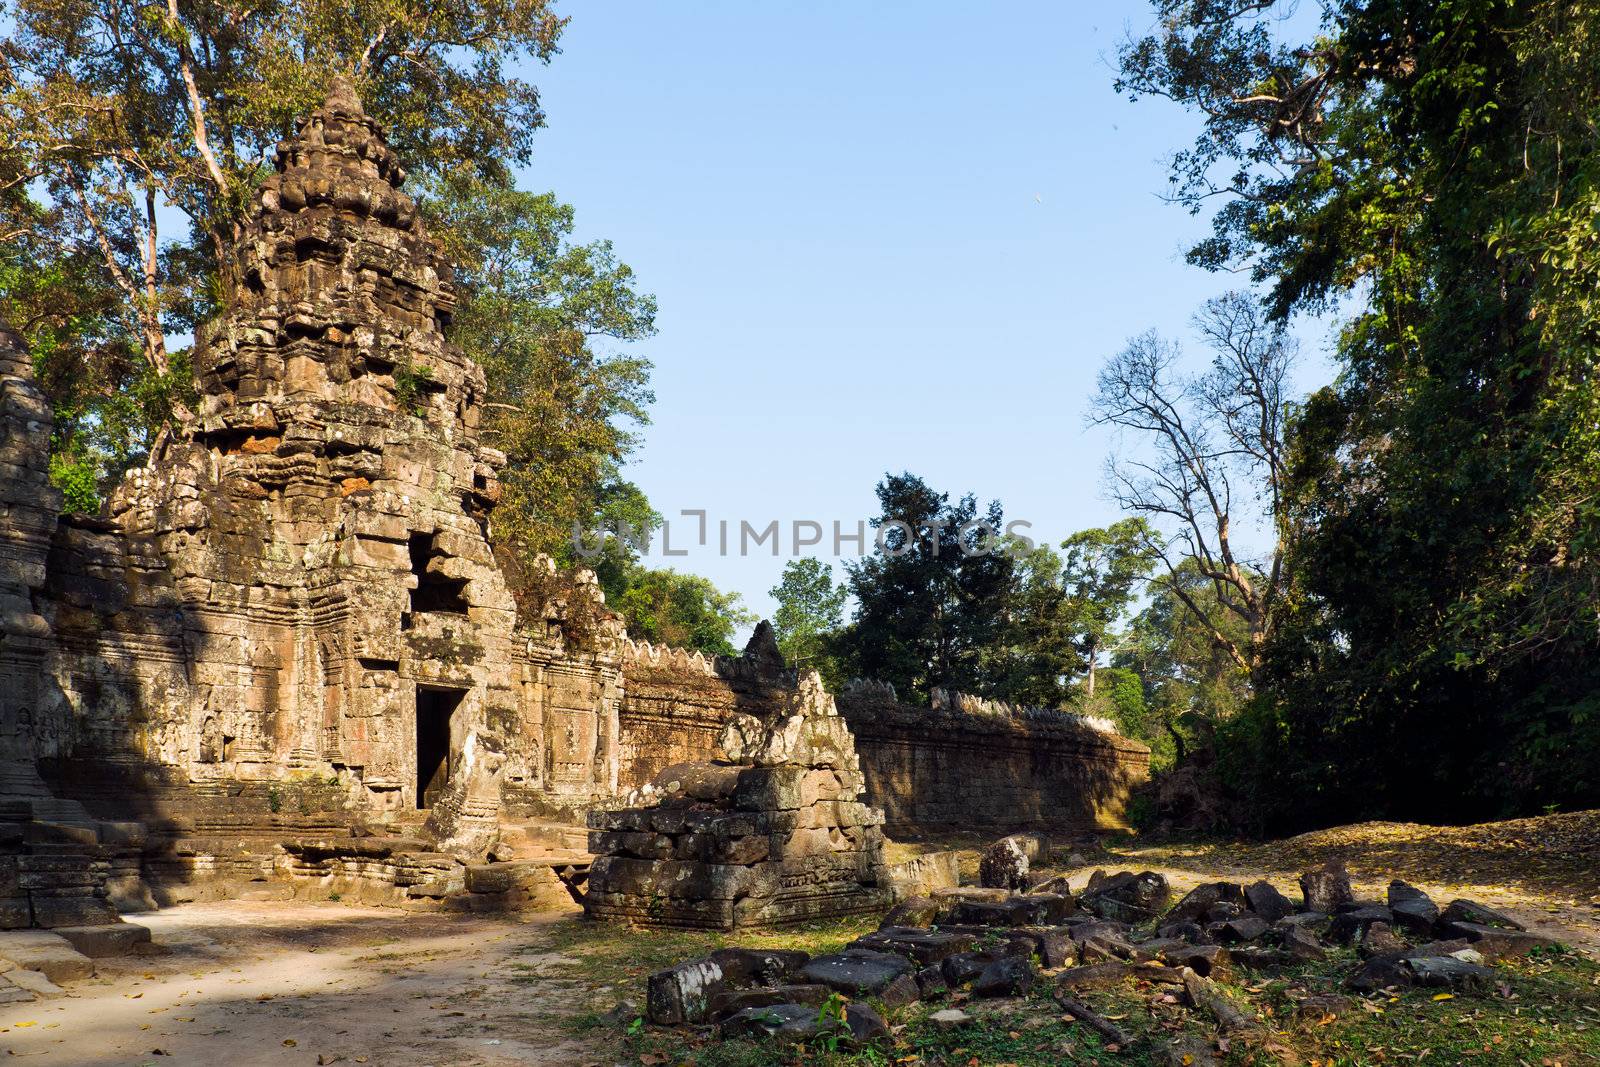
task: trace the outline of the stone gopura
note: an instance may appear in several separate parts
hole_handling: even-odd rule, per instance
[[[590,851],[600,855],[592,867],[584,906],[588,916],[651,925],[734,929],[874,911],[889,903],[889,884],[883,854],[882,813],[861,802],[863,781],[852,735],[815,671],[798,675],[784,702],[766,716],[735,712],[721,732],[722,760],[667,767],[643,792],[655,802],[646,806],[590,813]],[[772,636],[765,622],[758,629],[745,658],[757,658]]]

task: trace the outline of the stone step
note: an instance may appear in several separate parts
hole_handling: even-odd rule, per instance
[[[11,987],[38,998],[44,998],[64,995],[65,991],[47,976],[39,971],[28,969],[16,968],[5,973],[3,977]]]
[[[37,971],[55,983],[93,977],[95,970],[92,959],[80,952],[64,938],[51,931],[39,930],[12,930],[0,932],[0,959],[8,960],[20,968]]]

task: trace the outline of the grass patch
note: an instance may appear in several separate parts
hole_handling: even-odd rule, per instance
[[[957,998],[905,1008],[889,1018],[896,1030],[891,1043],[855,1050],[718,1039],[714,1027],[691,1030],[609,1027],[591,1031],[620,1062],[700,1067],[887,1067],[985,1067],[995,1065],[1113,1064],[1142,1067],[1169,1064],[1168,1049],[1181,1042],[1195,1042],[1232,1067],[1286,1065],[1305,1067],[1370,1067],[1375,1064],[1600,1065],[1600,965],[1574,953],[1552,952],[1497,965],[1504,980],[1501,990],[1437,1000],[1434,989],[1351,998],[1352,1010],[1338,1018],[1300,1016],[1295,1007],[1307,995],[1335,992],[1354,965],[1354,953],[1340,951],[1317,963],[1270,975],[1241,969],[1221,987],[1262,1019],[1258,1030],[1221,1040],[1211,1022],[1187,1006],[1166,1000],[1175,987],[1140,981],[1079,993],[1080,998],[1137,1038],[1132,1047],[1111,1053],[1097,1034],[1066,1020],[1050,994],[1054,987],[1047,975],[1029,998],[992,1001]],[[950,1031],[931,1027],[928,1014],[954,1005],[974,1016],[972,1023]],[[816,938],[818,949],[836,947],[846,930]],[[809,947],[786,936],[783,947]],[[762,938],[740,938],[741,943],[756,944]]]

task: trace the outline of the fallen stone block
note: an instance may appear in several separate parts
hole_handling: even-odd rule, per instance
[[[1008,837],[995,842],[986,849],[981,857],[979,869],[979,884],[984,887],[998,888],[1016,891],[1026,890],[1029,882],[1030,859],[1018,838]]]
[[[1374,957],[1366,961],[1346,980],[1347,987],[1360,992],[1372,992],[1388,987],[1408,988],[1414,983],[1414,975],[1405,965],[1406,961],[1414,958],[1445,957],[1468,947],[1469,943],[1464,938],[1418,945],[1401,952]]]
[[[1170,887],[1164,876],[1148,871],[1140,873],[1123,872],[1096,880],[1092,879],[1089,887],[1084,894],[1082,902],[1085,909],[1106,919],[1131,923],[1140,923],[1154,918],[1166,908],[1170,898]]]
[[[975,939],[968,933],[891,927],[861,937],[846,948],[857,948],[880,952],[891,952],[906,956],[923,966],[934,964],[953,954],[971,950]]]
[[[1185,920],[1165,923],[1157,929],[1157,937],[1165,939],[1180,939],[1193,944],[1204,944],[1210,941],[1203,929],[1197,922]]]
[[[94,958],[115,957],[133,954],[139,945],[150,941],[150,930],[142,925],[125,921],[106,925],[75,927],[58,927],[51,931],[66,940],[83,955]]]
[[[1070,898],[1052,894],[1030,894],[1008,897],[999,901],[964,900],[958,903],[951,909],[949,919],[950,923],[983,926],[1005,926],[1050,925],[1061,922],[1071,912]]]
[[[1385,906],[1373,905],[1344,910],[1334,915],[1329,930],[1329,936],[1335,941],[1342,944],[1348,944],[1360,941],[1370,926],[1377,922],[1391,927],[1394,920],[1392,912]]]
[[[898,927],[929,927],[935,922],[939,909],[938,903],[928,896],[912,896],[902,900],[891,909],[882,922],[881,928]]]
[[[897,954],[857,949],[812,958],[800,971],[808,981],[824,984],[835,990],[854,996],[866,996],[878,993],[900,976],[911,974],[915,969],[909,960]]]
[[[1354,898],[1348,873],[1343,864],[1336,861],[1329,861],[1319,868],[1303,873],[1299,879],[1305,910],[1331,914],[1342,904],[1351,902]]]
[[[1359,953],[1365,958],[1404,950],[1406,946],[1389,925],[1382,922],[1372,922],[1362,935],[1358,948]]]
[[[1243,889],[1244,902],[1250,911],[1269,923],[1275,922],[1292,914],[1296,910],[1288,898],[1269,882],[1261,880]]]
[[[1312,931],[1305,926],[1293,925],[1278,928],[1279,945],[1287,952],[1299,961],[1307,961],[1321,958],[1326,955],[1327,949]]]
[[[1469,991],[1485,991],[1493,989],[1498,979],[1496,972],[1486,967],[1447,956],[1443,957],[1424,957],[1405,960],[1402,965],[1410,972],[1416,985],[1427,987],[1445,987],[1456,990]]]
[[[987,950],[958,953],[946,958],[941,964],[942,973],[948,986],[953,989],[961,988],[976,980],[992,962],[1002,957],[1003,953],[996,950]]]
[[[1402,880],[1391,880],[1387,894],[1387,902],[1397,926],[1416,936],[1429,936],[1439,918],[1439,908],[1426,893]]]
[[[886,1008],[901,1007],[921,1000],[921,989],[914,975],[901,975],[895,979],[878,994],[877,999]]]
[[[1450,938],[1461,938],[1471,943],[1472,948],[1490,958],[1524,957],[1537,949],[1553,949],[1562,947],[1562,943],[1554,938],[1529,931],[1503,928],[1467,922],[1442,923],[1441,933]]]
[[[915,979],[918,985],[921,998],[925,1000],[938,998],[944,996],[949,990],[949,985],[943,974],[942,966],[929,966],[916,972]]]
[[[1166,915],[1166,923],[1179,923],[1204,918],[1211,907],[1220,902],[1242,903],[1244,898],[1240,885],[1229,882],[1212,882],[1198,886],[1183,897]]]
[[[722,1022],[719,1032],[724,1040],[752,1039],[776,1039],[795,1042],[806,1041],[819,1032],[818,1010],[811,1006],[788,1003],[742,1009]]]
[[[1467,899],[1458,899],[1451,902],[1444,910],[1439,919],[1440,924],[1463,923],[1521,931],[1526,930],[1526,926],[1504,913]]]
[[[707,1018],[713,999],[726,990],[721,967],[709,958],[701,958],[674,965],[651,974],[647,980],[646,1014],[649,1021],[658,1025],[673,1025],[702,1022]]]
[[[1004,956],[989,964],[976,979],[972,988],[973,995],[981,997],[1007,997],[1024,995],[1032,989],[1037,974],[1030,959],[1022,956]]]
[[[807,953],[797,950],[778,950],[748,949],[732,947],[713,951],[708,958],[720,967],[725,981],[736,985],[778,985],[797,976],[810,958]]]
[[[1235,944],[1251,941],[1263,936],[1270,928],[1270,924],[1262,917],[1255,915],[1245,915],[1237,918],[1210,924],[1205,928],[1208,936],[1222,944]]]

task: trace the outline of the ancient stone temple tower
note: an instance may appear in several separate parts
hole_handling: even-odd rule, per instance
[[[471,773],[456,775],[456,794],[436,797],[459,763],[504,759],[484,746],[488,722],[512,725],[518,702],[510,645],[516,610],[487,545],[486,523],[504,458],[478,441],[483,374],[443,338],[455,300],[447,266],[400,186],[404,172],[346,83],[341,83],[279,154],[229,271],[227,311],[196,338],[200,426],[190,440],[170,446],[155,483],[131,480],[113,508],[129,531],[168,537],[180,599],[200,618],[194,639],[210,643],[207,701],[190,722],[199,760],[247,773],[279,764],[316,771],[348,771],[382,803],[438,808],[437,799],[468,819],[494,816],[494,799],[473,794]]]
[[[276,821],[285,821],[282,783],[294,784],[300,813],[354,809],[418,823],[444,848],[471,854],[489,844],[503,803],[579,802],[616,790],[619,622],[603,611],[585,651],[564,647],[559,600],[524,630],[486,535],[504,456],[479,439],[484,374],[444,336],[456,300],[448,266],[401,186],[405,173],[348,84],[340,83],[279,151],[224,273],[223,312],[197,332],[194,356],[199,401],[192,426],[166,436],[114,493],[105,518],[55,517],[60,502],[42,487],[49,426],[16,422],[33,482],[7,482],[33,504],[8,525],[2,549],[27,558],[0,573],[0,606],[48,654],[42,691],[28,700],[25,751],[65,789],[144,816],[199,809],[184,796],[266,796]],[[580,581],[576,595],[598,597]]]

